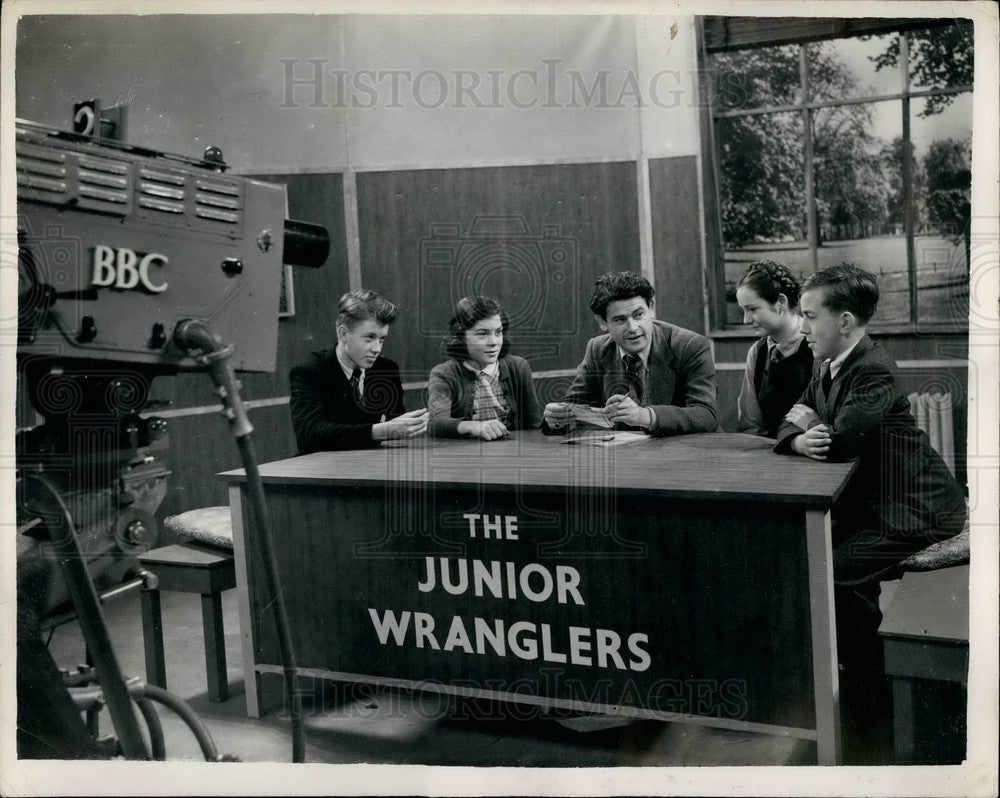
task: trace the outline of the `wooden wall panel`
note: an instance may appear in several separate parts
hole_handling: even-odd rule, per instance
[[[405,381],[425,381],[430,368],[442,360],[441,340],[456,299],[469,293],[496,295],[510,316],[513,351],[528,358],[534,370],[576,367],[587,339],[599,332],[587,307],[595,276],[613,269],[640,269],[635,163],[631,162],[363,173],[356,176],[363,285],[387,294],[402,310],[385,351],[402,365]]]
[[[700,223],[697,164],[695,155],[670,158],[650,159],[649,168],[651,211],[651,234],[653,251],[657,314],[659,318],[701,333],[705,332],[703,309],[701,235]]]

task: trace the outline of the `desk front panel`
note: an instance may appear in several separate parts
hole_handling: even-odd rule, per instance
[[[465,487],[390,483],[372,486],[269,484],[265,487],[299,668],[487,692],[562,707],[627,707],[645,714],[674,713],[806,729],[815,727],[805,512],[801,506],[625,496],[614,490],[522,489],[509,485]],[[280,664],[260,563],[250,546],[248,570],[256,664]]]

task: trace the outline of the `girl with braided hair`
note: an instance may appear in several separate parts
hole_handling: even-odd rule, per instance
[[[802,319],[798,306],[800,289],[799,282],[785,266],[770,260],[752,262],[737,287],[737,300],[744,317],[743,322],[751,326],[759,338],[748,352],[745,373],[738,401],[738,431],[775,438],[784,416],[802,394],[812,375],[813,355],[801,331]]]

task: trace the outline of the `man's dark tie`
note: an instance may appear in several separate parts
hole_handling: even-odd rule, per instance
[[[353,371],[349,381],[351,386],[354,397],[358,405],[363,405],[363,397],[360,390],[360,378],[363,371],[359,368],[355,368]]]
[[[623,358],[625,366],[625,376],[631,390],[634,394],[636,403],[641,404],[643,400],[643,383],[641,370],[642,366],[641,358],[637,355],[633,354],[626,354]]]
[[[830,363],[828,362],[823,364],[823,373],[821,383],[824,399],[829,399],[832,382]]]

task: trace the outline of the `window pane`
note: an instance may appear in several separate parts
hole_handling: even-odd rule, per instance
[[[973,65],[972,25],[958,20],[958,24],[907,32],[729,52],[708,57],[717,79],[715,134],[718,153],[719,204],[725,268],[726,325],[738,325],[743,321],[735,302],[735,286],[750,262],[765,258],[782,262],[802,279],[818,267],[853,261],[877,274],[882,296],[875,322],[954,321],[959,330],[966,324],[969,299],[968,250],[972,92],[914,97],[910,100],[910,141],[903,142],[903,100],[871,101],[873,97],[903,94],[902,45],[905,41],[911,91],[971,86]],[[799,53],[805,53],[810,101],[864,100],[811,111],[812,169],[817,239],[814,259],[808,238],[804,130],[799,111],[726,117],[726,112],[802,103],[799,79]],[[908,263],[906,219],[912,221],[912,261]],[[911,317],[911,290],[917,291],[917,317]],[[910,209],[904,189],[904,171],[910,175]]]
[[[715,83],[717,95],[717,109],[724,110],[781,106],[799,103],[800,93],[799,47],[795,45],[782,46],[714,54],[708,58],[708,69],[715,72]]]
[[[898,52],[898,34],[827,41],[807,45],[807,59],[809,74],[810,100],[829,100],[897,94],[901,93],[903,88],[901,73],[897,63],[887,64],[880,69],[876,68],[877,59],[895,46]]]
[[[909,321],[909,282],[903,216],[903,186],[902,173],[905,148],[902,141],[902,103],[895,101],[817,109],[813,120],[814,166],[819,243],[817,258],[819,268],[851,261],[874,273],[878,278],[881,296],[875,322]]]
[[[971,141],[972,124],[972,92],[916,98],[911,100],[911,138],[919,155],[926,154],[927,149],[934,140],[945,138],[959,138],[963,140]]]
[[[804,140],[802,118],[798,111],[717,120],[716,128],[719,156],[720,208],[724,241],[727,306],[727,323],[740,323],[742,318],[735,303],[735,287],[749,262],[770,257],[785,263],[789,257],[797,260],[809,257],[806,239],[804,156]]]
[[[911,31],[906,34],[909,44],[908,64],[912,89],[942,88],[972,85],[974,61],[973,52],[973,31],[971,23],[966,23],[923,30]]]
[[[928,98],[927,104],[913,102],[911,127],[917,170],[918,197],[915,219],[915,254],[918,290],[918,314],[921,321],[954,321],[960,327],[967,323],[969,295],[967,249],[970,214],[971,168],[971,93]],[[929,108],[938,108],[938,113],[926,114]]]

